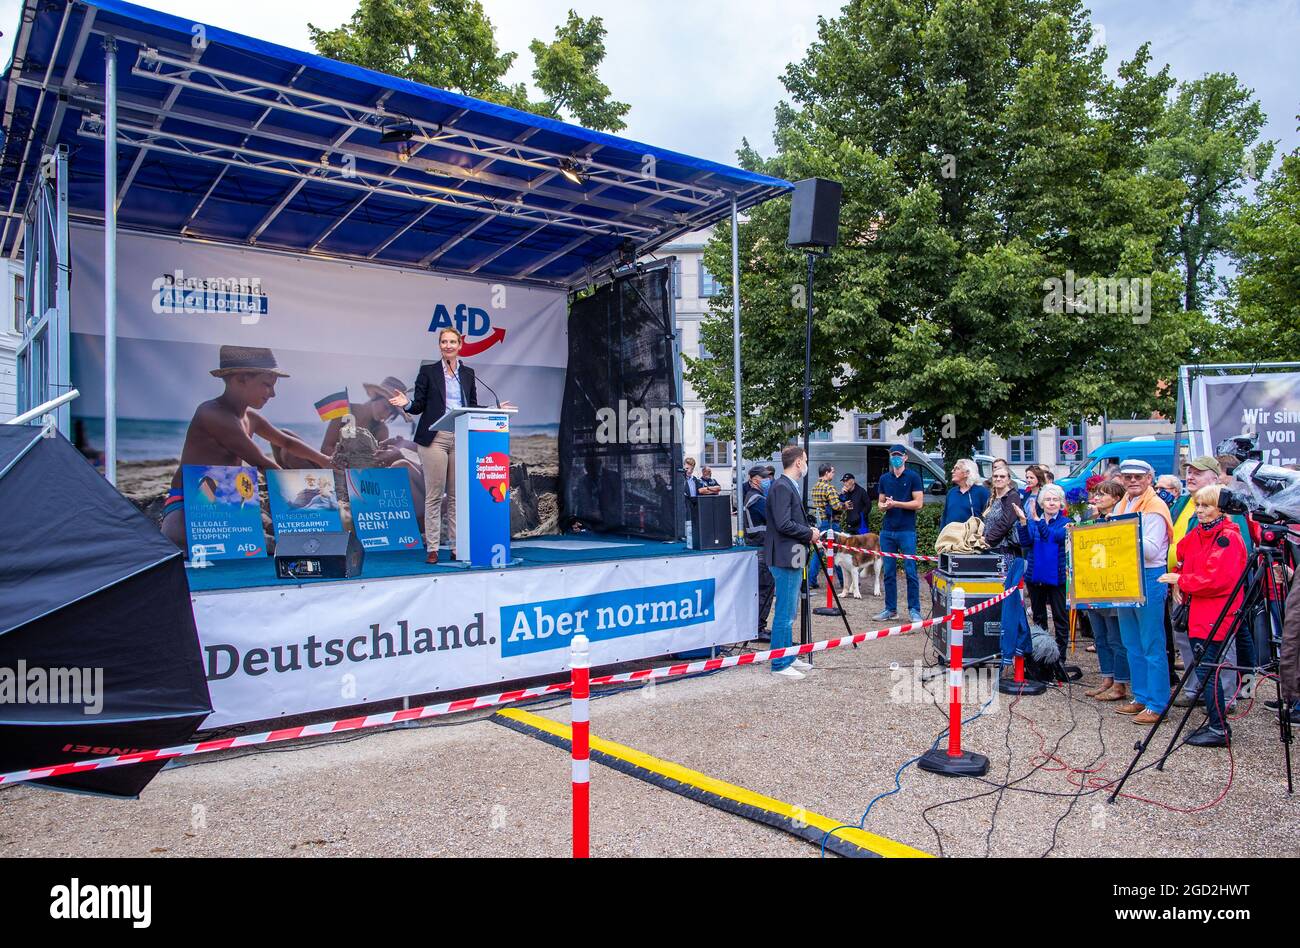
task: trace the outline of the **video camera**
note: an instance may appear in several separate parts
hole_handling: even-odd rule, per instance
[[[1257,521],[1276,524],[1300,522],[1300,472],[1262,463],[1263,454],[1257,447],[1257,436],[1244,434],[1222,440],[1216,448],[1216,454],[1236,456],[1241,463],[1232,471],[1236,484],[1230,489],[1225,487],[1220,493],[1219,508],[1228,514],[1251,514]]]

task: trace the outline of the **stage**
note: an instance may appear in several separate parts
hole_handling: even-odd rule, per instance
[[[695,552],[678,543],[585,534],[520,540],[512,544],[510,568],[473,569],[450,562],[428,565],[421,550],[368,554],[361,577],[350,580],[279,580],[271,558],[229,561],[186,571],[214,711],[203,727],[243,723],[403,697],[504,683],[564,671],[569,665],[569,643],[576,633],[589,637],[593,666],[692,651],[750,639],[757,627],[757,559],[754,547]]]

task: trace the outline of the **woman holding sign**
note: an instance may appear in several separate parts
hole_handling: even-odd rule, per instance
[[[1084,694],[1100,701],[1131,701],[1129,693],[1130,675],[1128,657],[1121,637],[1117,608],[1087,610],[1092,627],[1102,682],[1095,688]],[[1125,495],[1125,489],[1112,478],[1096,485],[1090,499],[1097,512],[1097,520],[1109,519],[1115,507]]]

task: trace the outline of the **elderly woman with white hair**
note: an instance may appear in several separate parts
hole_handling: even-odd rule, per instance
[[[988,488],[978,482],[979,478],[978,468],[972,460],[964,458],[955,462],[951,477],[953,486],[947,494],[939,525],[940,532],[948,524],[953,522],[964,523],[972,517],[981,515],[990,502],[990,493]]]
[[[1065,494],[1061,487],[1049,482],[1038,491],[1036,503],[1030,506],[1028,515],[1020,508],[1016,508],[1020,522],[1019,533],[1021,544],[1025,548],[1028,567],[1025,576],[1030,598],[1033,620],[1040,627],[1047,627],[1047,607],[1051,606],[1054,635],[1063,657],[1068,643],[1068,611],[1066,601],[1066,584],[1067,562],[1066,557],[1067,527],[1074,521],[1064,512]]]

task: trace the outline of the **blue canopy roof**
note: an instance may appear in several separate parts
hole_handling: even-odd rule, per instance
[[[787,182],[467,97],[115,0],[25,0],[12,61],[0,86],[4,139],[0,160],[0,253],[16,253],[22,216],[41,155],[60,143],[69,148],[71,218],[103,221],[105,39],[115,38],[118,81],[119,228],[506,280],[579,287],[614,265],[621,250],[642,254],[727,216],[733,196],[742,209],[790,189]]]

